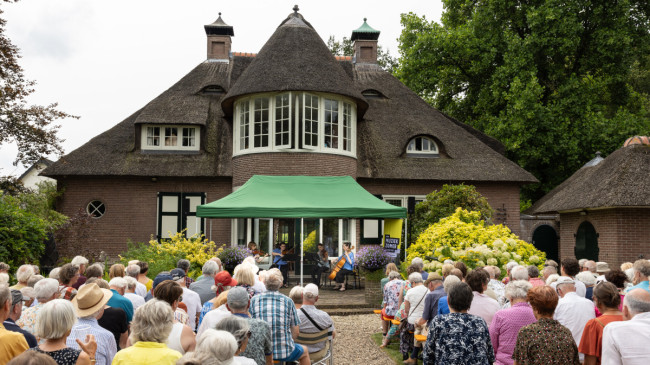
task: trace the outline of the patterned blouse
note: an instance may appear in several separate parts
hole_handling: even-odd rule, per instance
[[[477,365],[490,365],[494,363],[495,357],[488,330],[488,326],[482,318],[466,313],[452,313],[442,316],[436,316],[431,322],[428,337],[424,346],[423,355],[425,364],[454,364]]]
[[[555,320],[546,318],[540,318],[537,322],[523,327],[519,332],[513,355],[513,359],[520,365],[531,365],[535,364],[544,365],[555,365],[580,364],[577,346],[569,329],[565,327]]]
[[[384,294],[383,298],[385,306],[385,312],[387,316],[394,316],[398,310],[399,298],[400,291],[402,287],[403,283],[401,280],[395,279],[388,282],[384,288]]]
[[[53,359],[54,359],[57,365],[75,365],[80,354],[81,350],[74,349],[67,347],[59,350],[48,352],[49,351],[44,351],[37,347],[30,349],[31,350],[48,355]]]

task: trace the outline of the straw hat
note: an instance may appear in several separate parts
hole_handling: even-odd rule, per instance
[[[77,294],[71,301],[76,311],[78,317],[86,317],[100,310],[109,300],[113,294],[110,290],[100,288],[97,284],[91,283],[83,286],[79,289]]]

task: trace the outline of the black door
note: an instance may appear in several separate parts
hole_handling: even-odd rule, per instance
[[[598,245],[598,236],[592,224],[586,221],[581,223],[575,236],[576,238],[575,255],[578,260],[583,258],[591,260],[598,261],[599,250]]]
[[[546,258],[550,260],[558,261],[558,237],[556,231],[551,226],[547,225],[541,225],[534,231],[532,240],[533,245],[538,249],[546,253]]]

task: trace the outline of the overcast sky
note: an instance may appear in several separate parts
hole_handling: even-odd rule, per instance
[[[295,4],[299,5],[301,13],[325,41],[332,34],[338,39],[348,36],[368,18],[368,24],[381,32],[379,43],[394,56],[398,55],[398,38],[401,31],[400,14],[411,12],[439,22],[442,10],[441,0],[413,1],[408,0],[342,1],[336,0],[299,2],[295,0],[229,1],[192,0],[188,1],[148,0],[22,0],[15,4],[1,3],[0,8],[5,12],[0,17],[6,19],[6,34],[21,51],[21,64],[27,78],[38,83],[30,102],[43,105],[58,101],[60,110],[81,117],[61,121],[60,137],[66,140],[63,144],[66,153],[70,152],[121,121],[164,91],[206,58],[206,38],[203,25],[212,23],[221,11],[223,20],[234,27],[233,51],[257,53]],[[0,150],[0,175],[20,175],[26,167],[11,165],[16,155],[15,146],[1,145]]]

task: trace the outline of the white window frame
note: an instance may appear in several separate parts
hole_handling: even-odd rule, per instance
[[[276,97],[288,93],[271,93],[252,95],[235,102],[233,137],[233,156],[255,153],[276,152],[291,152],[296,153],[305,152],[337,154],[356,158],[356,104],[351,100],[335,95],[323,93],[289,92],[289,110],[293,112],[292,117],[299,115],[303,117],[291,119],[288,133],[293,134],[293,141],[289,140],[289,144],[276,144]],[[269,97],[269,147],[253,147],[254,125],[254,100],[261,97]],[[304,120],[305,96],[318,96],[318,146],[305,146]],[[325,99],[338,101],[338,148],[330,148],[324,146],[325,137],[324,108]],[[248,104],[249,111],[248,134],[249,141],[248,148],[242,150],[241,130],[242,106]],[[344,112],[349,109],[349,120],[346,124]],[[349,148],[345,149],[345,135],[347,135]],[[296,103],[302,99],[301,107]],[[296,147],[291,149],[292,141]],[[302,133],[296,132],[302,129]]]
[[[388,200],[400,200],[401,202],[401,207],[406,208],[408,207],[408,198],[410,197],[414,197],[416,201],[416,204],[425,200],[426,199],[426,195],[382,195],[382,200],[386,202]]]
[[[424,136],[418,136],[411,139],[408,144],[406,151],[408,155],[439,155],[439,149],[436,143],[432,138]],[[417,139],[425,140],[429,142],[429,149],[425,150],[423,149],[419,151],[415,149],[415,145]],[[411,150],[411,146],[414,148]]]
[[[272,145],[276,148],[287,149],[291,149],[291,137],[293,129],[292,117],[293,103],[293,98],[291,93],[282,93],[275,95],[271,98],[273,102],[273,107],[272,109],[273,113],[271,119],[273,123],[272,130]],[[288,131],[283,130],[279,131],[276,127],[278,122],[284,121],[284,119],[276,119],[277,111],[278,107],[285,107],[278,104],[278,98],[280,98],[284,95],[288,95]],[[280,143],[276,143],[277,133],[288,133],[289,137],[286,144]]]
[[[200,148],[200,127],[188,125],[159,125],[143,124],[141,131],[141,150],[161,150],[184,151],[198,151]],[[177,128],[177,133],[176,138],[177,144],[174,146],[165,146],[165,128]],[[159,146],[152,146],[148,145],[148,128],[159,128]],[[194,130],[194,146],[182,146],[183,142],[183,129],[185,128]]]

